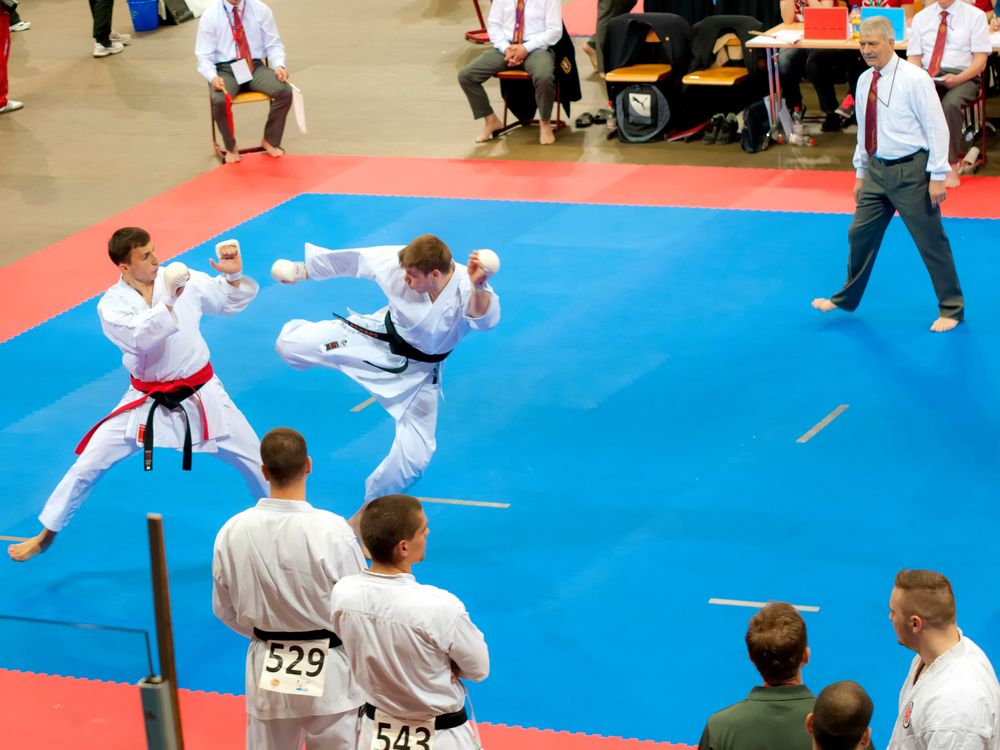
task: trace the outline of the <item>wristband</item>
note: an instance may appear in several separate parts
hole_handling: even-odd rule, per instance
[[[238,271],[240,272],[228,273],[223,274],[225,279],[229,282],[233,282],[238,281],[242,278],[242,271]]]

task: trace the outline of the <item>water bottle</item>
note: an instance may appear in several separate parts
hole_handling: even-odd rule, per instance
[[[802,112],[800,107],[795,107],[792,114],[792,131],[788,138],[788,142],[793,145],[808,146],[814,145],[814,140],[811,136],[807,136],[804,130],[803,117]]]

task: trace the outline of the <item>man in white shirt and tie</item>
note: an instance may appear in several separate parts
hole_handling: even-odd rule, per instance
[[[251,639],[246,655],[247,750],[301,750],[304,741],[308,750],[356,750],[358,711],[364,700],[337,635],[330,630],[330,598],[335,583],[366,568],[353,532],[341,516],[316,508],[306,501],[306,482],[312,466],[304,437],[292,428],[279,427],[267,432],[260,445],[262,468],[270,487],[268,496],[229,520],[218,533],[213,554],[213,612],[231,629]]]
[[[461,680],[483,681],[489,673],[489,654],[482,632],[473,624],[461,600],[445,590],[416,582],[410,568],[424,558],[428,532],[427,519],[418,500],[408,495],[390,495],[375,499],[365,509],[361,519],[361,535],[373,561],[369,570],[343,579],[335,586],[332,599],[333,628],[341,637],[354,674],[371,702],[364,705],[358,748],[386,747],[433,748],[437,750],[479,750],[478,739],[465,711],[466,689]]]
[[[561,0],[496,0],[492,4],[487,23],[491,47],[459,73],[458,80],[471,106],[474,118],[484,120],[482,133],[474,140],[479,143],[490,141],[503,126],[493,110],[483,86],[484,82],[498,72],[511,68],[523,67],[530,76],[535,90],[535,99],[539,114],[539,142],[544,145],[554,143],[555,137],[551,124],[551,112],[555,96],[555,59],[552,48],[562,37]]]
[[[957,627],[955,600],[951,584],[945,576],[932,570],[903,570],[897,574],[889,602],[889,616],[900,645],[916,652],[899,697],[899,711],[887,750],[997,750],[1000,746],[1000,688],[993,667],[984,652]]]
[[[286,119],[292,103],[292,90],[285,64],[286,56],[271,9],[259,0],[214,0],[205,10],[199,22],[195,48],[198,72],[209,82],[213,116],[224,143],[226,163],[238,162],[240,157],[230,120],[231,104],[227,100],[246,90],[264,93],[272,99],[261,146],[272,158],[285,155],[281,145]]]
[[[909,62],[924,68],[935,81],[949,129],[949,162],[953,168],[946,179],[946,187],[956,187],[959,183],[958,175],[972,170],[973,164],[958,164],[964,126],[963,107],[976,100],[979,94],[980,78],[992,49],[986,15],[973,5],[962,0],[940,0],[925,7],[913,17],[907,52]]]
[[[859,305],[886,230],[897,210],[913,239],[929,273],[938,299],[939,317],[931,324],[931,331],[942,332],[953,329],[963,320],[964,302],[949,242],[941,223],[940,204],[946,198],[945,178],[950,168],[948,162],[948,128],[934,85],[927,72],[895,55],[893,26],[884,16],[864,20],[860,27],[860,51],[870,68],[859,79],[856,96],[858,142],[854,157],[857,178],[854,189],[856,212],[849,233],[848,278],[843,288],[830,298],[815,298],[811,305],[824,313],[838,308],[853,312]]]

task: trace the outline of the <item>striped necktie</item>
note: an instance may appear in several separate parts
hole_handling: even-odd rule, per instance
[[[940,15],[941,19],[938,30],[928,69],[928,72],[931,77],[935,77],[939,75],[941,68],[941,64],[945,48],[945,44],[947,31],[947,11],[942,11]]]
[[[516,7],[515,21],[513,33],[513,44],[523,44],[524,34],[524,22],[525,18],[524,13],[524,9],[526,0],[518,0]]]
[[[865,112],[865,148],[869,157],[875,156],[877,148],[877,111],[878,107],[877,86],[877,82],[880,77],[880,72],[874,69],[870,89],[868,94]]]
[[[245,59],[250,70],[253,71],[254,67],[251,52],[238,6],[233,6],[233,25],[232,29],[235,43],[236,43],[239,57]]]

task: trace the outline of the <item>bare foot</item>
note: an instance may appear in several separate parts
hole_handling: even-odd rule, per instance
[[[945,188],[955,188],[960,186],[961,182],[959,178],[959,165],[955,164],[947,174],[945,180]]]
[[[946,332],[952,330],[958,325],[960,321],[951,318],[939,317],[932,324],[930,328],[931,332]]]
[[[238,152],[234,152],[226,151],[224,154],[224,159],[227,164],[235,163],[240,162],[241,158]]]
[[[541,122],[539,125],[539,141],[541,145],[549,145],[555,143],[555,134],[550,124],[546,122]]]
[[[11,559],[18,562],[23,562],[43,552],[51,545],[57,533],[46,528],[38,535],[20,543],[8,546],[8,553]]]
[[[589,59],[595,71],[598,69],[598,63],[596,50],[588,44],[583,44],[583,50]]]
[[[475,143],[484,143],[489,141],[496,137],[497,133],[502,127],[502,123],[495,114],[492,113],[484,118],[483,129],[479,136],[475,139]]]
[[[822,312],[828,312],[834,310],[837,306],[828,299],[824,298],[817,298],[812,301],[811,306],[816,309]]]
[[[285,151],[281,148],[270,144],[266,139],[261,142],[262,147],[272,158],[279,158],[285,155]]]

